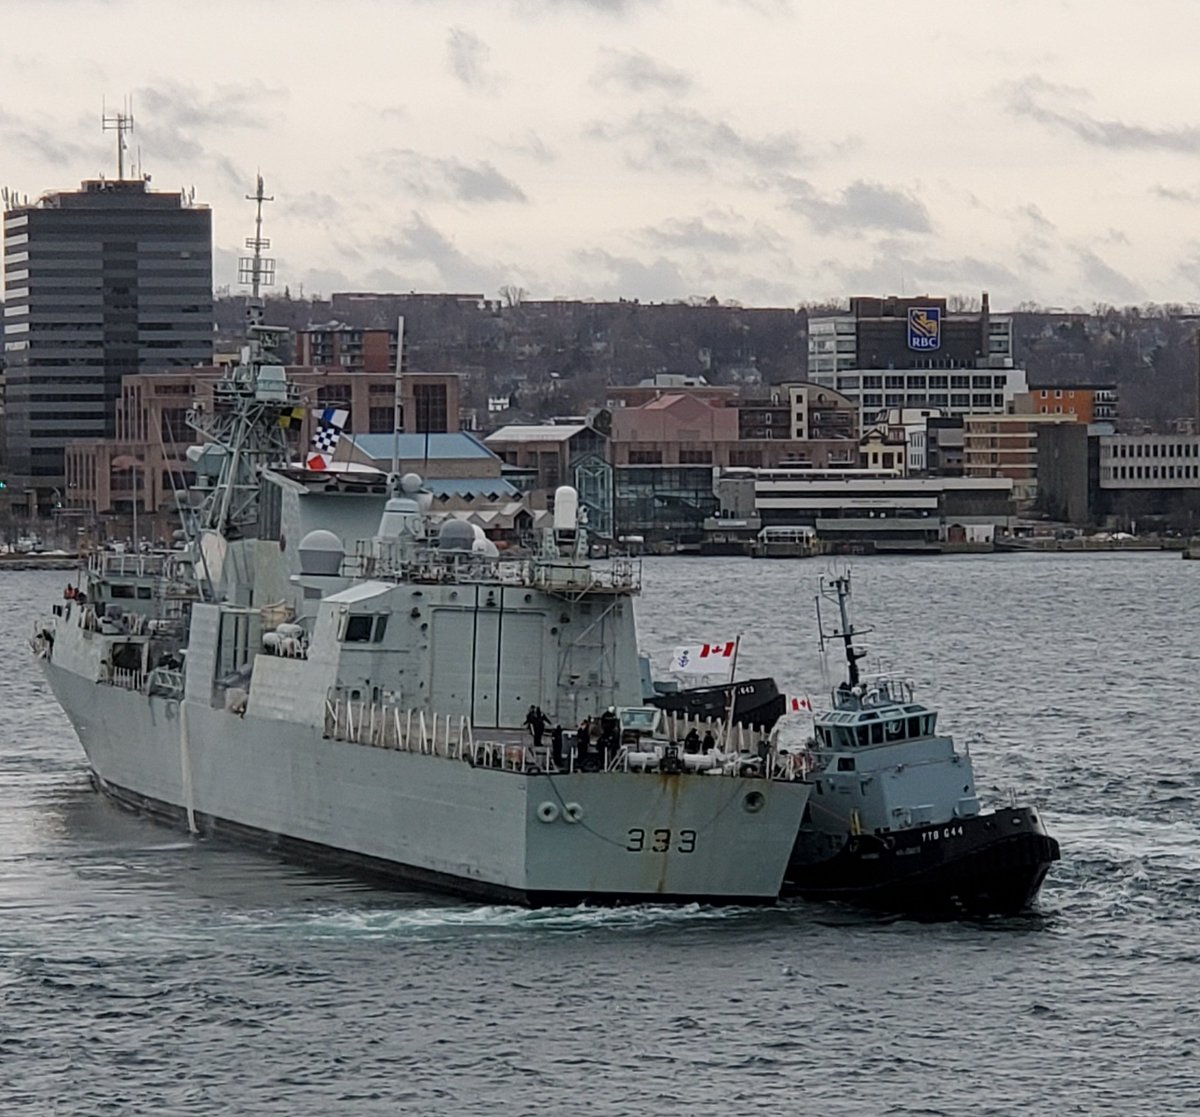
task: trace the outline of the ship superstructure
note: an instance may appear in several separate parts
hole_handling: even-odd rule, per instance
[[[865,655],[849,617],[850,579],[847,573],[822,586],[836,604],[839,624],[829,633],[822,627],[822,644],[841,643],[847,660],[847,679],[833,691],[830,708],[814,718],[812,795],[788,870],[786,891],[814,899],[835,899],[916,914],[1009,914],[1025,909],[1035,898],[1052,862],[1060,858],[1058,843],[1048,835],[1036,808],[1014,805],[989,812],[980,805],[970,755],[957,750],[951,738],[938,732],[937,713],[915,699],[912,682],[900,676],[860,673],[859,662]]]

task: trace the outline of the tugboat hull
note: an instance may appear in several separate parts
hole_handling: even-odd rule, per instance
[[[1052,863],[1060,859],[1059,842],[1048,836],[1037,812],[1031,808],[1008,808],[988,814],[884,835],[847,836],[845,843],[833,856],[821,855],[823,835],[801,833],[786,874],[783,894],[811,900],[835,900],[897,913],[928,917],[1010,915],[1026,910],[1035,898]]]

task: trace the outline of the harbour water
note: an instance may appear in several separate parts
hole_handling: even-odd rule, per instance
[[[448,1114],[792,1114],[1179,1114],[1200,1109],[1200,767],[1196,755],[1200,709],[1200,565],[1141,553],[856,560],[855,611],[885,669],[905,670],[975,761],[980,793],[1001,802],[1010,787],[1038,802],[1063,851],[1033,916],[979,924],[923,924],[796,902],[773,910],[656,909],[523,911],[379,889],[281,864],[266,856],[187,838],[117,810],[89,789],[81,750],[24,649],[33,619],[60,594],[63,574],[0,573],[3,729],[0,733],[0,1111],[4,1114]],[[812,605],[817,562],[648,559],[639,628],[646,649],[743,634],[739,674],[775,674],[793,693],[821,695]]]

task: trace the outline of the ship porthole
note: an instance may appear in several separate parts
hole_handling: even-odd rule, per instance
[[[546,801],[540,804],[537,809],[537,816],[540,821],[544,823],[554,823],[558,818],[560,812],[558,807],[554,802]]]
[[[765,796],[760,791],[752,791],[745,796],[743,800],[743,809],[750,813],[756,813],[764,807],[766,802]]]
[[[569,823],[577,823],[581,821],[583,817],[583,809],[579,803],[571,802],[564,805],[562,814],[565,821]]]

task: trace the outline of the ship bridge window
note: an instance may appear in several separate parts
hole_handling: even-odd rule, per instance
[[[884,730],[883,725],[877,722],[869,727],[870,731],[872,744],[882,744],[884,737]]]
[[[843,756],[838,758],[837,771],[855,771],[855,758]]]
[[[135,596],[135,587],[132,585],[113,584],[110,588],[110,595],[114,600],[119,599],[133,599]]]
[[[922,735],[922,726],[923,718],[915,717],[909,717],[907,721],[909,737],[918,737]]]
[[[898,718],[885,722],[885,730],[887,742],[896,741],[904,739],[906,726],[905,719],[901,718]]]
[[[816,741],[819,747],[828,747],[829,743],[829,739],[825,728],[821,726],[816,726],[815,731]]]
[[[856,731],[858,745],[865,748],[870,742],[870,727],[865,725],[859,725]]]
[[[382,641],[386,630],[387,615],[379,615],[361,614],[349,616],[345,623],[343,641],[349,643],[378,643]]]

